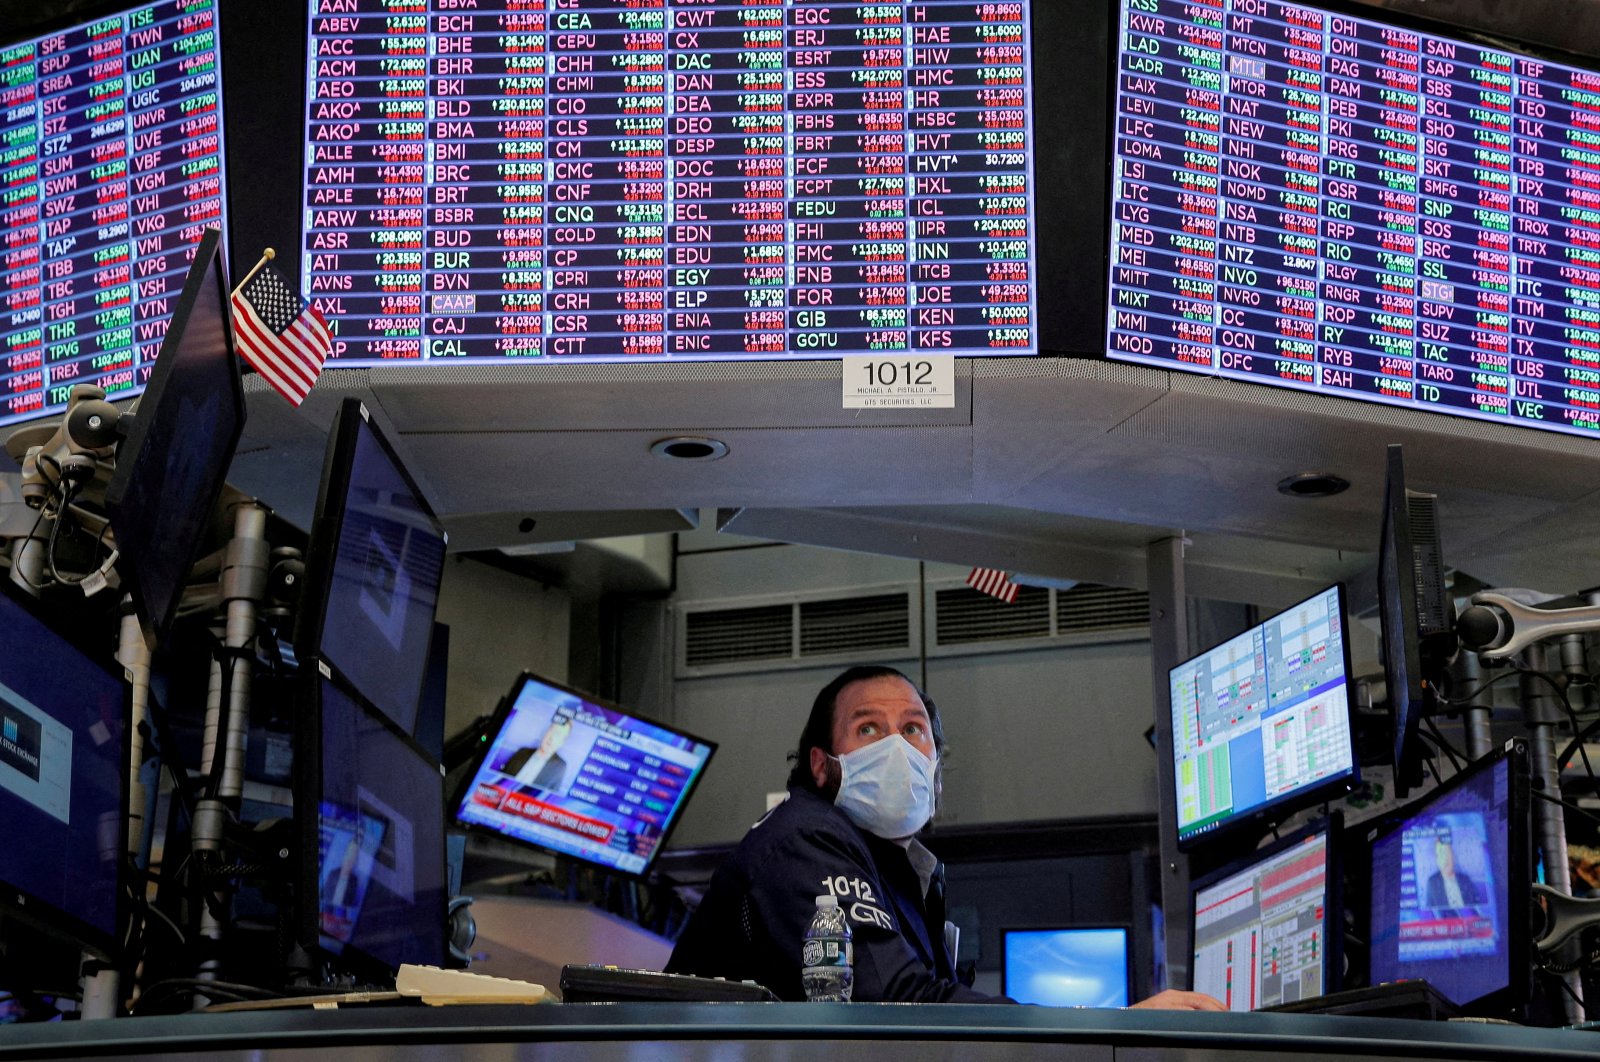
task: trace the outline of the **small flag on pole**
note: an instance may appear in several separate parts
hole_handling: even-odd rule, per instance
[[[303,300],[284,276],[270,263],[273,251],[269,248],[260,263],[233,292],[232,301],[237,350],[270,385],[297,407],[311,390],[332,348],[331,333],[327,321],[315,307]]]
[[[1010,579],[1008,573],[1000,570],[974,567],[966,580],[967,584],[974,589],[1009,603],[1014,603],[1019,591],[1019,586]]]

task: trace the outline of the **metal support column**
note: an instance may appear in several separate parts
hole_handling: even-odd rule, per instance
[[[1168,671],[1189,656],[1187,604],[1184,575],[1184,537],[1181,531],[1172,536],[1153,541],[1147,545],[1147,582],[1149,593],[1160,850],[1160,893],[1165,935],[1164,964],[1166,984],[1151,985],[1153,990],[1186,985],[1192,951],[1187,909],[1189,880],[1187,858],[1178,851],[1174,810],[1177,805],[1174,778],[1171,771],[1173,740]]]

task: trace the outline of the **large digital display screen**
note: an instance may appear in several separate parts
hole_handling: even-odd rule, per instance
[[[455,808],[456,821],[624,873],[643,875],[676,822],[715,749],[714,745],[587,699],[576,692],[524,674],[502,707],[493,735]]]
[[[1600,432],[1600,73],[1479,44],[1277,0],[1123,0],[1118,31],[1107,348],[1111,358],[1574,433]]]
[[[1028,2],[747,2],[739,0],[525,0],[459,6],[410,0],[316,0],[310,5],[302,287],[335,331],[334,362],[357,366],[397,359],[554,357],[571,360],[809,358],[879,352],[1034,353],[1037,349]]]
[[[147,382],[201,231],[222,224],[224,182],[220,63],[216,0],[166,0],[0,49],[0,425],[61,412],[73,384],[95,383],[115,399],[138,393]]]
[[[1270,806],[1308,798],[1341,779],[1353,778],[1356,767],[1351,721],[1349,669],[1342,590],[1335,585],[1169,671],[1179,841],[1186,841],[1240,820]]]
[[[1193,944],[1192,988],[1222,1001],[1230,1010],[1245,1011],[1322,996],[1338,983],[1338,971],[1329,958],[1330,909],[1337,910],[1337,879],[1329,864],[1329,832],[1325,826],[1276,849],[1221,870],[1191,889]],[[1334,919],[1332,933],[1343,932]]]
[[[1371,870],[1371,981],[1425,978],[1447,998],[1463,1006],[1512,986],[1525,971],[1514,969],[1512,935],[1525,931],[1526,918],[1513,902],[1512,874],[1527,874],[1513,842],[1512,764],[1506,757],[1472,771],[1449,789],[1435,794],[1373,843]]]

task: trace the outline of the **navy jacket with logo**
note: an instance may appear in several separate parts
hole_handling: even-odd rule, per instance
[[[924,897],[917,873],[902,847],[862,831],[830,801],[803,789],[791,789],[788,798],[753,827],[714,876],[700,906],[691,917],[668,962],[667,972],[757,981],[785,1000],[805,1000],[801,979],[801,942],[814,913],[816,896],[832,893],[846,912],[853,934],[854,1002],[1010,1002],[1002,997],[985,996],[957,982],[943,934],[945,914],[942,865]]]

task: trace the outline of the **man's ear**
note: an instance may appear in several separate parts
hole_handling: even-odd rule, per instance
[[[809,751],[809,766],[815,783],[818,789],[826,789],[828,776],[827,770],[828,756],[821,748],[813,746]]]

